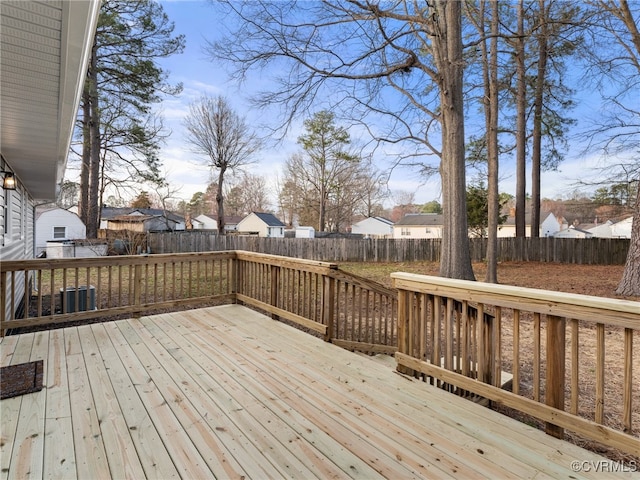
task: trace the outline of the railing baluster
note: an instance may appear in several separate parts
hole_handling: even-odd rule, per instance
[[[595,384],[596,388],[595,411],[595,419],[596,423],[602,424],[604,420],[604,393],[605,371],[605,333],[604,324],[600,323],[596,323],[596,375]]]
[[[513,394],[519,394],[520,380],[520,310],[514,308],[513,313],[513,348],[512,371],[513,376],[512,387]]]
[[[502,311],[501,307],[495,307],[494,316],[492,322],[494,331],[493,334],[493,344],[492,348],[493,362],[493,384],[498,387],[502,387]]]
[[[42,270],[37,270],[37,286],[38,290],[37,301],[37,311],[36,316],[38,317],[42,316],[42,292],[43,288],[42,279]]]
[[[580,368],[579,357],[579,322],[575,319],[570,320],[571,332],[571,403],[570,410],[572,414],[577,415],[579,410],[579,372]]]
[[[7,274],[3,272],[0,275],[0,338],[5,336],[5,332],[7,317],[6,319],[7,313]],[[13,285],[10,286],[13,288]]]
[[[458,368],[462,375],[469,377],[472,358],[471,357],[471,328],[468,309],[469,308],[468,301],[465,300],[461,302],[461,335],[460,344],[461,344]]]
[[[534,340],[533,363],[533,397],[536,402],[540,401],[540,370],[541,338],[541,318],[539,313],[534,313]]]
[[[625,433],[632,434],[633,431],[632,418],[633,374],[633,330],[629,328],[625,328],[624,333],[624,369],[623,392],[623,417],[622,421],[624,430]]]

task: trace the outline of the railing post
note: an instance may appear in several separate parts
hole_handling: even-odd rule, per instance
[[[236,254],[231,261],[230,284],[231,293],[234,295],[235,303],[239,303],[238,302],[237,296],[240,292],[241,277],[240,272],[240,262]]]
[[[477,320],[481,326],[481,340],[479,360],[479,380],[484,383],[489,385],[493,385],[493,370],[495,361],[494,340],[495,333],[494,328],[493,316],[484,312],[484,306],[480,304],[477,313]]]
[[[274,307],[278,307],[278,295],[280,287],[280,267],[276,265],[271,265],[270,270],[270,305]],[[271,318],[276,320],[279,319],[279,316],[272,312]]]
[[[407,355],[411,355],[411,348],[409,335],[410,331],[409,323],[410,319],[410,301],[411,295],[407,290],[398,289],[397,331],[398,353],[402,353]],[[415,371],[405,366],[397,365],[397,372],[408,375],[414,375]]]
[[[335,308],[334,310],[335,290],[335,279],[327,275],[323,275],[322,311],[322,322],[327,328],[324,338],[325,342],[330,342],[332,333],[334,328],[334,316]]]
[[[142,275],[142,265],[139,264],[134,266],[133,298],[133,302],[135,307],[140,307],[141,303],[141,297]],[[139,319],[141,315],[141,309],[134,310],[133,317]]]
[[[546,348],[547,366],[546,389],[545,399],[547,405],[560,410],[564,410],[565,378],[565,319],[554,315],[547,315],[547,335]],[[546,433],[558,438],[563,438],[564,434],[563,428],[546,421],[545,428]]]

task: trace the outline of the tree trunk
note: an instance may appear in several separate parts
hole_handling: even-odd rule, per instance
[[[516,237],[526,237],[526,144],[527,140],[526,133],[526,120],[527,98],[526,78],[524,24],[524,9],[523,0],[520,0],[518,7],[518,20],[516,46],[516,73],[517,81],[516,104],[516,201],[515,217]]]
[[[433,38],[433,48],[434,60],[439,74],[439,84],[442,125],[442,157],[440,169],[442,182],[444,220],[440,267],[440,275],[444,277],[471,280],[475,280],[471,264],[467,222],[466,201],[466,177],[463,97],[463,75],[464,61],[462,55],[462,18],[461,3],[456,0],[437,0],[435,4],[436,34]]]
[[[498,20],[499,6],[497,1],[493,1],[491,11],[491,35],[488,71],[486,78],[486,87],[488,95],[487,138],[488,186],[488,222],[487,245],[487,269],[485,281],[491,283],[498,283],[497,272],[498,245],[497,236],[500,204],[499,199],[499,163],[498,140],[498,43],[499,24]]]
[[[225,225],[224,208],[223,185],[224,180],[225,168],[221,167],[219,172],[217,189],[216,194],[217,213],[217,217],[218,235],[226,235]]]
[[[82,96],[82,133],[83,137],[82,158],[80,181],[79,216],[83,223],[87,226],[89,215],[89,178],[91,154],[90,135],[89,130],[91,105],[90,107],[89,81],[86,79]]]
[[[319,213],[319,222],[318,229],[321,233],[325,231],[326,219],[326,210],[327,198],[324,178],[323,177],[321,184],[320,198]]]
[[[544,98],[544,88],[546,76],[548,39],[548,28],[547,23],[548,17],[545,4],[545,0],[539,0],[540,13],[539,11],[540,32],[538,35],[539,43],[538,41],[539,55],[537,69],[537,74],[534,97],[533,132],[532,137],[532,194],[531,217],[531,237],[539,237],[540,229],[540,204],[541,196],[540,192],[541,188],[540,180],[541,176],[541,158],[542,154],[541,150],[542,140],[542,114]]]
[[[640,296],[640,178],[638,184],[636,201],[632,223],[632,228],[630,244],[625,266],[622,278],[615,292],[617,295],[634,296]]]
[[[87,77],[89,107],[90,106],[89,136],[90,154],[88,188],[88,202],[86,226],[86,232],[87,238],[97,238],[99,219],[99,190],[101,157],[100,152],[101,143],[100,126],[99,99],[97,83],[97,60],[95,43],[94,45]]]

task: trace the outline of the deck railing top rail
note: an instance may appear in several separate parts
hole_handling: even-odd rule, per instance
[[[578,320],[595,321],[618,327],[640,329],[640,302],[576,294],[513,286],[452,279],[400,272],[391,273],[395,288],[428,293],[464,300],[484,303],[502,307],[513,308],[544,314],[569,317]]]

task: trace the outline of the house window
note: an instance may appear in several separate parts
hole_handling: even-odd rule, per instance
[[[62,226],[63,227],[55,227],[54,225],[53,230],[53,239],[65,239],[66,237],[66,227]]]
[[[430,228],[426,228],[425,231],[426,234],[430,234],[431,232]]]
[[[401,229],[401,235],[404,236],[409,236],[410,234],[410,229],[405,227]]]

